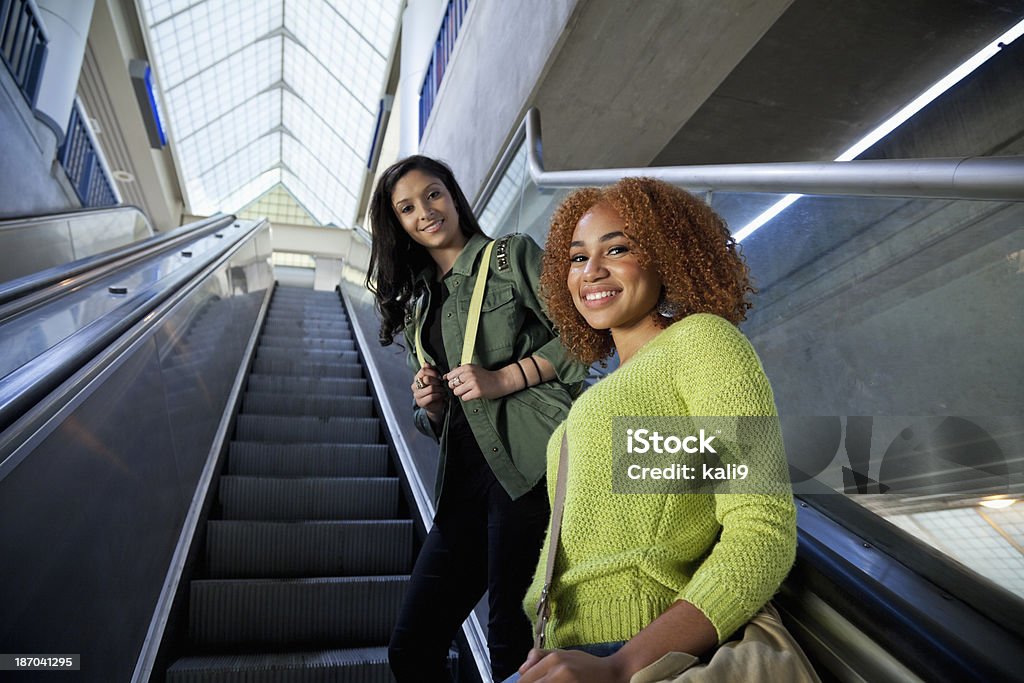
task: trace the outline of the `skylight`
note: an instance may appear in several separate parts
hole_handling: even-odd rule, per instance
[[[385,89],[391,51],[400,24],[400,0],[139,0],[153,64],[161,90],[172,144],[190,213],[206,216],[218,211],[235,212],[280,183],[321,224],[351,225],[355,220],[380,99]]]

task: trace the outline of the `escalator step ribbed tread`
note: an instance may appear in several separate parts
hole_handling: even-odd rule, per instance
[[[287,349],[270,348],[259,346],[256,351],[256,359],[264,359],[323,364],[353,364],[358,362],[358,352],[353,350],[312,349],[294,348]]]
[[[388,663],[386,646],[282,653],[201,656],[181,658],[168,671],[167,683],[393,683]]]
[[[388,450],[386,445],[291,444],[268,444],[256,442],[233,441],[229,446],[228,461],[228,471],[230,475],[276,477],[298,476],[315,477],[382,477],[386,475],[388,463]]]
[[[298,442],[315,443],[363,444],[379,444],[380,426],[378,418],[350,417],[327,417],[260,415],[250,415],[242,414],[237,417],[235,439],[242,441],[258,441],[270,443],[294,443]]]
[[[390,575],[409,572],[411,567],[413,532],[412,520],[338,520],[282,522],[242,520],[211,520],[207,527],[207,565],[210,578],[281,578],[286,577]]]
[[[331,364],[260,358],[256,358],[253,364],[253,371],[262,374],[273,374],[291,376],[320,377],[328,377],[358,379],[362,377],[363,370],[361,365],[357,363],[343,363]]]
[[[362,646],[385,643],[389,640],[409,578],[408,574],[387,576],[327,577],[288,579],[216,579],[192,580],[190,588],[190,633],[193,641],[204,645],[245,643],[249,646],[303,642],[355,646]]]
[[[374,416],[373,398],[362,396],[293,395],[251,391],[245,393],[240,414],[274,415],[281,416],[309,416],[326,417],[330,416],[370,418]]]
[[[367,380],[361,378],[334,378],[285,376],[250,373],[248,380],[248,390],[253,391],[280,393],[296,393],[369,396]]]
[[[309,316],[301,312],[276,312],[268,311],[266,318],[268,324],[276,322],[286,325],[307,323],[317,326],[333,326],[348,329],[350,326],[349,322],[343,311],[339,310],[336,315],[322,318],[313,316]]]
[[[314,319],[334,319],[343,318],[347,315],[344,309],[340,304],[331,306],[321,305],[303,305],[285,304],[279,305],[272,303],[268,310],[268,315],[277,315],[281,314],[290,315],[297,317],[308,317]]]
[[[259,348],[291,348],[324,349],[355,350],[355,342],[350,339],[318,338],[313,337],[275,336],[264,334],[260,338]]]
[[[219,497],[222,507],[222,518],[229,520],[301,521],[306,520],[347,520],[396,519],[398,515],[399,483],[398,478],[384,477],[262,477],[227,475],[220,478]]]

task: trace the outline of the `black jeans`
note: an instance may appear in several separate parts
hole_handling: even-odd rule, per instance
[[[518,669],[532,645],[532,629],[521,603],[533,576],[549,518],[549,507],[544,480],[522,497],[512,501],[477,451],[481,465],[449,461],[447,469],[459,473],[447,477],[436,521],[421,548],[389,647],[389,663],[398,682],[450,682],[446,655],[459,628],[487,589],[489,610],[487,638],[494,680],[501,681]]]

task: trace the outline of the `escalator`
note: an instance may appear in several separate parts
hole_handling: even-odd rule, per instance
[[[252,681],[391,681],[386,648],[412,563],[413,521],[401,513],[399,480],[388,476],[388,452],[346,317],[336,294],[278,287],[272,298],[219,485],[218,505],[206,528],[205,557],[189,585],[188,654],[169,666],[166,681],[177,683]]]
[[[394,418],[374,387],[353,333],[339,294],[273,286],[268,223],[221,216],[172,232],[0,284],[0,519],[0,596],[6,612],[0,627],[0,653],[75,653],[78,681],[391,681],[386,647],[404,594],[425,512],[408,496],[425,485],[399,480]],[[24,671],[19,681],[47,677]],[[448,658],[456,673],[456,650]],[[389,425],[377,416],[383,406]]]

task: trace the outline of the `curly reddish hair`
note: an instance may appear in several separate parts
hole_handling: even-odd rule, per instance
[[[655,270],[663,283],[663,297],[675,310],[669,319],[652,309],[651,317],[661,328],[694,313],[713,313],[737,324],[744,320],[751,305],[747,300],[748,295],[755,292],[750,283],[748,269],[724,221],[707,205],[683,190],[653,178],[626,178],[606,188],[584,188],[571,193],[554,212],[544,251],[541,290],[549,315],[567,349],[582,362],[591,363],[607,358],[615,350],[610,331],[592,329],[577,309],[566,284],[570,265],[570,244],[578,222],[589,209],[603,202],[615,210],[625,223],[625,232],[637,245],[637,259],[642,267]]]

